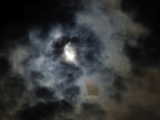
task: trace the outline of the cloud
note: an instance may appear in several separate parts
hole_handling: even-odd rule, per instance
[[[62,101],[54,102],[43,103],[39,103],[35,106],[18,112],[19,116],[18,120],[22,120],[20,119],[27,120],[34,120],[34,119],[38,120],[49,119],[54,119],[56,115],[57,114],[58,114],[62,112],[69,112],[73,110],[73,107],[65,101],[63,99]]]
[[[18,6],[14,3],[16,9],[5,13],[14,16],[10,21],[5,22],[7,18],[3,18],[4,25],[3,25],[0,48],[0,98],[0,119],[4,120],[8,119],[19,120],[30,120],[34,119],[39,120],[48,120],[52,119],[61,120],[82,120],[80,119],[95,120],[99,119],[102,120],[132,120],[132,118],[139,120],[143,118],[150,119],[159,119],[159,86],[159,56],[158,58],[159,45],[158,38],[149,27],[145,27],[142,23],[138,23],[127,13],[122,8],[124,3],[119,0],[103,0],[75,1],[71,0],[63,1],[51,1],[47,0],[46,2],[32,2],[22,3],[22,6]],[[64,48],[69,42],[74,46],[76,53],[75,62],[65,60]],[[18,17],[21,15],[25,17]]]

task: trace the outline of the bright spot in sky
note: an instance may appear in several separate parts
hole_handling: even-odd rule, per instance
[[[56,32],[54,36],[56,38],[54,39],[58,39],[62,36],[61,32]]]
[[[66,44],[64,48],[65,58],[70,61],[75,61],[75,55],[76,57],[75,51],[72,45],[71,46],[71,42],[67,43],[69,44]]]

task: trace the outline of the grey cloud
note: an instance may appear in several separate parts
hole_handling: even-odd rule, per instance
[[[139,120],[143,120],[141,119],[149,120],[153,120],[151,119],[155,120],[159,120],[160,118],[155,111],[156,111],[158,110],[153,110],[149,108],[145,108],[137,105],[135,105],[131,107],[129,115],[126,116],[121,119],[126,120],[136,120],[134,119]]]

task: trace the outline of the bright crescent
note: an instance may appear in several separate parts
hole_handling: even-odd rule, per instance
[[[72,59],[76,56],[71,52],[69,51],[70,47],[69,49],[69,45],[72,43],[70,42],[65,46],[64,50],[65,54],[68,58]]]

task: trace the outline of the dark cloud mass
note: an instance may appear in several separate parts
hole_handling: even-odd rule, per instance
[[[160,120],[160,86],[159,88],[160,81],[160,59],[159,55],[160,51],[159,22],[159,3],[155,0],[145,0],[140,1],[130,0],[48,0],[45,1],[39,0],[34,1],[26,0],[21,1],[17,0],[7,0],[0,4],[0,96],[0,120]]]

